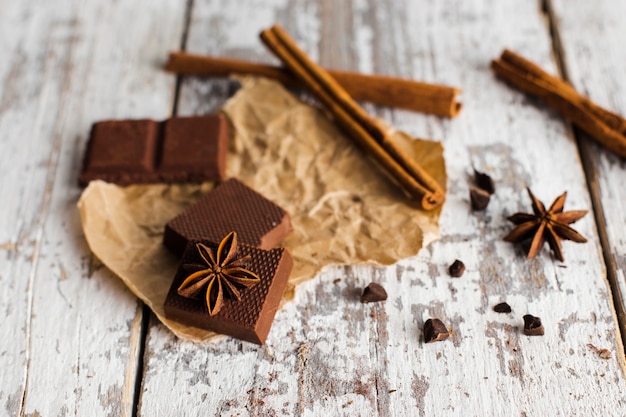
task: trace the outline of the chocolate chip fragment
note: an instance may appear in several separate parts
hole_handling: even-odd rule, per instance
[[[384,288],[380,285],[376,283],[372,282],[364,289],[361,298],[361,302],[364,303],[383,301],[387,299],[387,294]]]
[[[494,306],[493,309],[495,312],[502,313],[511,313],[512,311],[511,307],[505,301]]]
[[[490,194],[495,194],[495,185],[494,181],[488,174],[484,173],[474,170],[475,176],[475,182],[478,187],[483,190]]]
[[[425,343],[428,343],[446,340],[449,336],[448,330],[444,324],[441,320],[434,318],[436,319],[429,319],[425,322],[423,330],[423,334]]]
[[[544,335],[544,326],[543,326],[540,318],[533,316],[529,314],[523,315],[524,324],[524,328],[523,330],[524,334],[531,336],[540,336]]]
[[[472,209],[479,211],[484,210],[488,206],[490,199],[490,194],[486,191],[476,187],[470,185],[470,198]]]
[[[463,262],[458,259],[454,261],[452,265],[450,265],[448,270],[451,277],[457,278],[462,276],[465,271],[465,266]]]

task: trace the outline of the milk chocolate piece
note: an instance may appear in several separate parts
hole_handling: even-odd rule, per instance
[[[219,243],[224,236],[233,231],[237,232],[238,242],[268,250],[274,247],[292,231],[290,217],[283,209],[248,187],[236,179],[229,179],[210,192],[166,224],[164,235],[164,245],[176,255],[181,256],[188,242],[192,240],[207,240],[214,243]]]
[[[213,317],[209,314],[206,301],[202,299],[187,298],[178,294],[178,288],[190,273],[184,265],[204,263],[193,240],[188,246],[183,255],[180,265],[165,301],[165,313],[167,317],[183,324],[217,332],[258,344],[264,344],[277,311],[293,265],[292,258],[285,248],[276,248],[268,251],[238,243],[238,256],[251,256],[246,268],[259,276],[259,283],[241,291],[241,301],[229,297],[226,293],[222,308]],[[215,252],[217,245],[207,240],[201,242]]]
[[[150,120],[115,120],[98,122],[93,125],[83,164],[83,169],[79,177],[79,184],[85,186],[92,180],[99,179],[121,185],[164,182],[169,183],[220,181],[225,178],[226,157],[228,142],[228,124],[221,115],[208,115],[210,116],[175,117],[162,122]]]

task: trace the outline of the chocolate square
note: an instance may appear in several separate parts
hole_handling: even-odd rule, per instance
[[[163,177],[173,181],[179,178],[216,178],[223,179],[225,174],[228,138],[228,124],[223,116],[206,116],[204,117],[179,117],[170,119],[165,122],[160,171]],[[215,135],[215,140],[208,140],[207,131]],[[205,161],[215,161],[209,165]]]
[[[225,177],[228,134],[228,124],[222,116],[217,115],[190,117],[175,117],[161,123],[151,120],[118,120],[98,122],[93,125],[83,163],[83,168],[79,176],[79,184],[85,186],[92,180],[99,179],[121,185],[140,183],[156,183],[160,182],[173,183],[212,181],[222,181]]]
[[[236,179],[229,179],[214,189],[167,223],[164,234],[164,245],[176,255],[181,256],[188,242],[192,240],[207,240],[218,244],[223,237],[232,231],[237,233],[239,242],[264,249],[270,249],[274,247],[292,231],[292,227],[290,217],[286,211]]]
[[[151,120],[134,120],[130,121],[106,121],[93,124],[86,163],[92,172],[105,174],[116,171],[120,172],[143,173],[152,171],[155,166],[154,157],[157,139],[158,123]]]
[[[178,270],[171,286],[164,305],[167,317],[180,323],[228,335],[257,344],[264,344],[277,311],[293,265],[293,259],[285,248],[276,248],[268,251],[238,243],[238,254],[242,256],[250,255],[251,259],[246,268],[258,275],[260,282],[255,286],[241,291],[241,301],[225,297],[224,304],[219,312],[211,317],[204,299],[185,298],[176,291],[190,272],[184,265],[189,264],[205,264],[197,250],[194,242],[190,242],[184,253]],[[218,245],[205,240],[200,242],[215,251]]]

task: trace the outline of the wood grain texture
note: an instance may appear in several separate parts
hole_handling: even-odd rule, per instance
[[[572,2],[553,1],[552,7],[563,50],[565,63],[570,82],[579,90],[604,106],[622,115],[626,115],[626,88],[623,83],[626,76],[626,53],[621,45],[626,36],[626,28],[619,19],[626,11],[626,5],[622,2],[601,1],[590,4],[582,1]],[[611,276],[617,285],[617,291],[621,297],[621,306],[617,305],[618,313],[622,312],[626,301],[626,196],[623,185],[626,180],[626,161],[612,154],[589,140],[583,139],[583,151],[587,152],[590,165],[589,181],[592,192],[596,194],[601,208],[600,216],[601,230],[606,233],[608,251],[605,255]],[[622,316],[622,332],[626,327],[626,316]]]
[[[84,241],[75,204],[80,192],[77,177],[91,123],[99,119],[123,117],[168,117],[172,105],[174,80],[159,70],[156,60],[162,58],[164,49],[178,47],[184,23],[184,4],[171,0],[115,3],[68,1],[58,2],[0,2],[0,41],[4,51],[9,52],[0,63],[0,163],[2,202],[0,221],[0,308],[3,313],[2,336],[0,340],[0,369],[4,370],[0,388],[0,415],[132,415],[142,313],[134,296],[91,255]]]
[[[488,65],[506,46],[532,58],[555,73],[550,37],[538,2],[485,0],[420,3],[409,1],[321,1],[278,0],[262,4],[213,1],[194,1],[187,47],[190,52],[269,61],[256,35],[274,22],[284,26],[314,58],[327,67],[376,72],[460,86],[464,89],[464,113],[453,121],[368,106],[379,116],[414,135],[444,140],[450,190],[441,221],[442,238],[412,258],[391,267],[331,267],[298,288],[295,300],[278,313],[266,347],[258,347],[228,338],[205,347],[179,341],[158,323],[150,324],[139,415],[196,415],[200,410],[209,415],[382,415],[523,415],[528,416],[623,415],[626,409],[622,349],[618,337],[594,217],[587,216],[575,226],[590,242],[584,245],[565,243],[566,264],[557,263],[545,248],[536,260],[525,260],[523,249],[500,240],[511,227],[504,218],[514,212],[531,210],[524,188],[528,185],[547,204],[561,192],[568,190],[567,209],[588,209],[591,204],[576,146],[568,126],[554,113],[494,78]],[[231,91],[234,83],[187,79],[182,84],[179,109],[184,115],[215,111]],[[486,212],[476,213],[469,209],[468,189],[474,167],[495,177],[498,188]],[[442,319],[454,333],[449,341],[425,345],[420,332],[424,322],[433,316]],[[364,305],[358,301],[360,292],[372,280],[383,284],[390,296],[385,303]],[[547,332],[542,338],[522,335],[522,316],[528,312],[542,318]],[[467,270],[463,278],[449,278],[446,267],[457,258],[466,262]],[[513,314],[496,314],[491,307],[502,300],[513,306]],[[589,345],[612,352],[612,359],[602,359]]]
[[[596,226],[590,214],[575,225],[590,241],[584,245],[565,243],[566,264],[559,264],[545,248],[536,260],[525,261],[523,250],[500,240],[511,227],[505,216],[531,207],[523,189],[529,185],[546,204],[566,189],[569,193],[566,209],[591,208],[591,200],[571,130],[556,114],[497,80],[488,70],[488,62],[509,46],[556,74],[548,30],[538,2],[485,0],[432,2],[355,0],[340,2],[328,0],[194,0],[187,44],[189,51],[276,63],[256,38],[260,29],[281,23],[317,61],[328,67],[400,76],[464,87],[464,113],[452,121],[367,105],[368,110],[405,131],[445,142],[450,194],[441,218],[442,239],[412,258],[391,267],[331,267],[298,288],[296,299],[279,312],[266,346],[260,347],[228,338],[207,346],[181,342],[156,321],[149,324],[143,374],[136,374],[140,364],[142,315],[136,299],[89,253],[79,228],[75,203],[80,191],[75,183],[91,122],[105,118],[167,117],[173,104],[175,79],[158,68],[169,50],[179,48],[185,24],[185,2],[170,0],[124,2],[64,0],[59,2],[0,1],[0,45],[7,53],[0,63],[0,184],[0,310],[4,315],[0,333],[0,415],[132,415],[136,380],[143,377],[138,415],[281,415],[332,416],[521,415],[529,416],[626,415],[626,385],[620,364],[623,360],[597,230],[606,232],[610,248],[608,268],[625,290],[625,200],[620,188],[626,176],[623,162],[593,144],[593,167],[586,177],[594,179],[605,220]],[[617,2],[552,1],[569,74],[576,87],[613,110],[625,114],[623,27],[619,19],[626,10]],[[235,83],[188,78],[182,83],[178,108],[185,115],[215,111],[233,91]],[[476,214],[468,206],[472,167],[494,175],[498,189],[486,212]],[[424,345],[420,329],[430,316],[444,320],[454,334],[445,342]],[[390,297],[385,303],[360,304],[360,292],[371,280],[384,284]],[[547,330],[543,338],[522,335],[522,314],[540,315]],[[449,278],[446,267],[458,257],[468,268],[462,278]],[[491,307],[502,300],[513,306],[513,314],[496,314]],[[598,349],[609,349],[611,359],[601,359]]]

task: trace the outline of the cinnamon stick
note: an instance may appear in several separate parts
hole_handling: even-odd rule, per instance
[[[320,101],[332,115],[339,126],[343,129],[395,179],[409,195],[417,199],[425,210],[434,209],[443,203],[445,196],[439,184],[421,167],[401,150],[382,126],[359,106],[331,75],[314,62],[300,49],[286,32],[277,25],[260,33],[261,39],[301,83],[307,87]]]
[[[537,65],[515,53],[509,50],[505,50],[499,59],[492,61],[491,67],[497,75],[515,87],[529,94],[539,97],[561,115],[587,133],[593,138],[610,150],[622,157],[626,157],[626,119],[599,106],[586,97],[580,94],[569,84],[563,80],[547,73]]]
[[[356,100],[369,102],[381,105],[452,118],[458,115],[462,107],[458,100],[461,90],[456,88],[435,84],[424,83],[406,79],[379,75],[368,75],[346,71],[328,70],[332,77]],[[168,71],[178,74],[206,76],[211,77],[224,77],[234,73],[258,75],[275,79],[288,86],[303,86],[300,82],[290,74],[288,70],[275,66],[253,63],[239,60],[191,54],[184,52],[171,52],[164,68]]]

